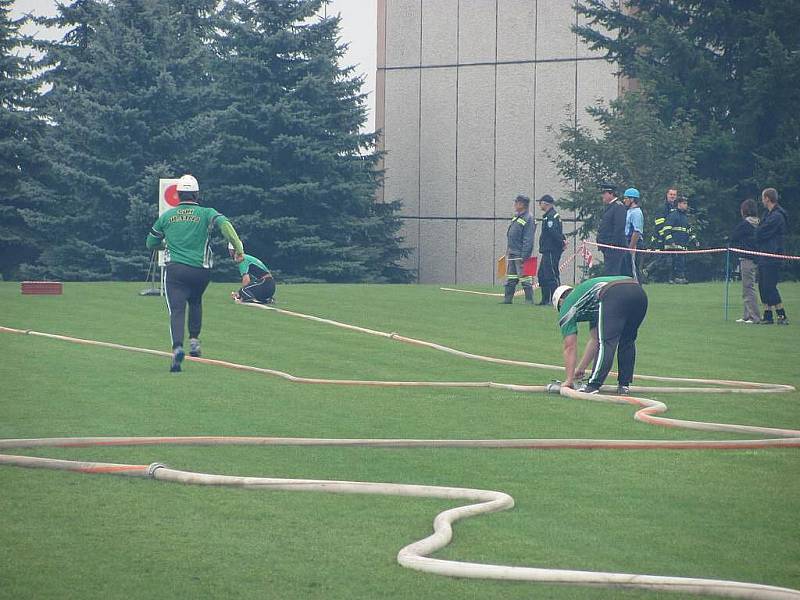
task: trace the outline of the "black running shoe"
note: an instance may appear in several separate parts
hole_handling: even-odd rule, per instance
[[[577,391],[590,394],[598,394],[601,387],[594,384],[588,383],[579,387]]]
[[[193,357],[200,357],[202,353],[201,350],[201,345],[199,339],[195,338],[190,338],[190,350],[189,354]]]
[[[180,346],[175,348],[173,352],[173,356],[171,365],[170,372],[181,372],[181,364],[184,359],[185,355],[184,349]]]
[[[617,389],[617,394],[620,395],[629,395],[630,391],[630,390],[629,386],[623,385],[619,385]]]

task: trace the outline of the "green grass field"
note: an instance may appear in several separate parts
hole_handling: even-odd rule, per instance
[[[453,543],[435,556],[457,560],[513,565],[726,579],[800,588],[800,450],[666,451],[307,448],[291,447],[163,447],[14,450],[9,453],[135,464],[162,462],[175,468],[221,474],[447,485],[501,490],[515,497],[515,509],[457,523]],[[141,479],[0,467],[0,598],[262,598],[341,599],[364,598],[642,599],[690,597],[673,594],[455,579],[403,569],[395,561],[398,549],[429,534],[434,515],[455,505],[442,500],[239,490],[183,486]],[[487,389],[406,389],[294,384],[277,378],[188,362],[182,374],[169,374],[166,358],[20,335],[0,334],[0,437],[263,435],[300,437],[732,439],[732,435],[657,428],[633,421],[633,407]],[[494,381],[540,385],[560,376],[559,372],[486,364],[229,302],[229,285],[213,283],[205,297],[203,341],[204,356],[319,378],[454,381]],[[552,308],[498,305],[495,298],[443,292],[433,286],[279,285],[279,307],[440,343],[474,353],[559,365],[561,344]],[[658,375],[746,380],[800,385],[799,319],[787,327],[739,326],[739,286],[731,285],[730,321],[724,322],[722,283],[684,286],[649,285],[650,310],[639,335],[637,372]],[[170,349],[167,314],[163,299],[136,295],[142,284],[66,283],[63,297],[21,296],[18,283],[0,283],[0,325],[164,350]],[[784,394],[660,394],[674,418],[800,429],[800,392]],[[800,317],[800,283],[780,285],[790,319]]]

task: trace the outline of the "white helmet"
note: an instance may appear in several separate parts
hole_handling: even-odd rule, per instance
[[[560,299],[573,289],[573,287],[568,285],[562,285],[557,288],[553,294],[552,299],[553,306],[558,310],[558,306]]]
[[[177,191],[182,192],[199,192],[199,186],[197,180],[193,176],[189,174],[185,174],[178,180],[177,187]]]

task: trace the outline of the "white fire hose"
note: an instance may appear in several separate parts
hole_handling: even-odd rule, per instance
[[[74,461],[0,454],[0,465],[134,476],[193,485],[231,486],[250,489],[370,494],[436,498],[469,502],[464,505],[443,511],[434,520],[432,534],[401,549],[396,559],[402,566],[430,573],[458,577],[669,591],[737,598],[776,600],[800,599],[800,591],[760,584],[709,579],[506,566],[435,559],[429,555],[447,546],[452,538],[452,524],[461,519],[514,508],[514,499],[503,492],[477,489],[386,483],[244,477],[198,473],[170,469],[161,464],[133,465]],[[773,436],[767,439],[735,440],[636,440],[556,439],[455,440],[389,439],[348,439],[208,436],[182,437],[104,437],[13,439],[0,440],[0,449],[18,448],[150,445],[284,445],[307,446],[429,447],[535,448],[539,449],[594,448],[621,449],[710,449],[800,447],[800,430],[677,420],[655,416],[668,410],[664,403],[650,399],[602,394],[589,395],[571,389],[558,387],[557,392],[568,398],[628,404],[639,407],[634,418],[645,423],[673,427]],[[529,392],[557,391],[555,386],[534,386],[485,382],[393,382],[319,379],[299,377],[283,372],[204,358],[186,358],[192,361],[276,376],[298,383],[354,385],[464,387],[490,387]],[[643,379],[716,385],[722,388],[649,388],[633,387],[633,391],[737,393],[785,392],[795,390],[792,386],[746,382],[638,376]],[[474,355],[429,342],[357,327],[311,316],[262,306],[267,309],[443,351],[473,359],[505,364],[551,369],[560,367]],[[170,357],[166,352],[38,332],[0,327],[0,333],[25,334],[59,340]]]

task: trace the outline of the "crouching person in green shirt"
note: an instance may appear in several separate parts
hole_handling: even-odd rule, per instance
[[[276,287],[274,279],[267,266],[259,259],[247,254],[237,255],[233,245],[229,243],[228,248],[231,258],[237,263],[242,280],[242,288],[230,294],[237,302],[269,304],[274,303],[274,295]]]
[[[170,372],[180,372],[182,362],[185,356],[184,343],[186,308],[188,303],[188,327],[190,339],[190,356],[201,356],[199,336],[202,328],[202,297],[209,283],[213,258],[210,245],[212,232],[215,226],[235,249],[237,256],[243,256],[242,244],[235,230],[226,217],[212,208],[199,206],[199,188],[197,180],[188,174],[181,177],[177,185],[179,204],[163,213],[155,223],[147,236],[146,244],[149,249],[165,249],[165,295],[170,316],[170,328],[173,354]]]

